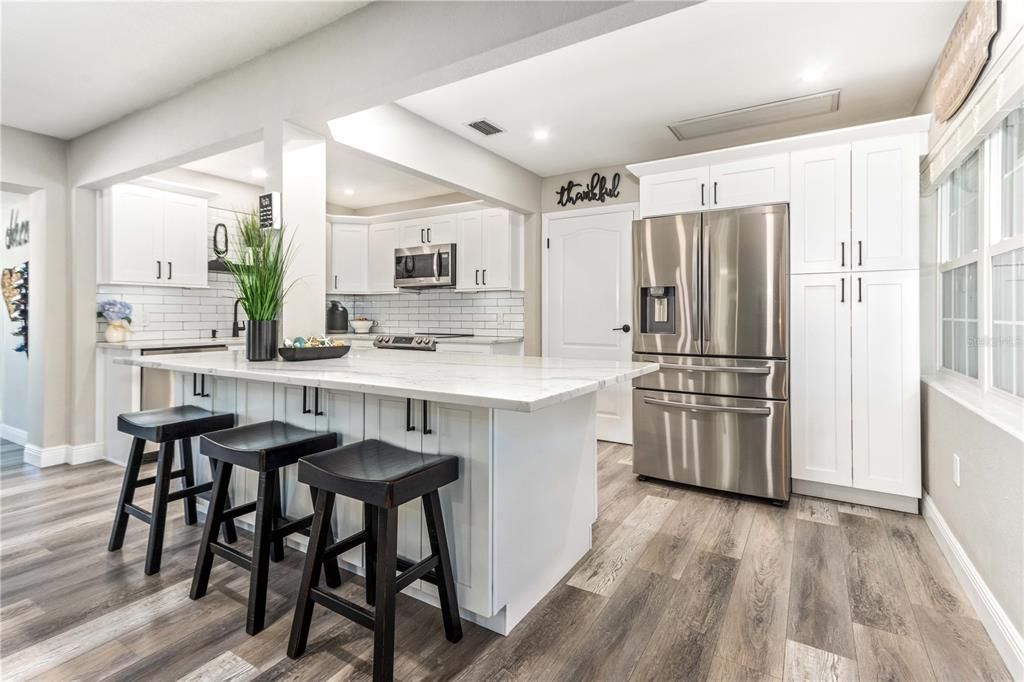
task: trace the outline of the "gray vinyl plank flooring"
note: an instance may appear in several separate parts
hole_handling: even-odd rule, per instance
[[[1006,669],[921,517],[797,496],[782,509],[762,501],[656,481],[638,482],[632,472],[632,448],[601,442],[598,452],[599,511],[592,549],[506,638],[464,621],[464,640],[447,643],[436,608],[401,594],[398,599],[395,675],[399,680],[727,680],[761,682],[788,680],[1009,680]],[[22,464],[21,449],[6,442],[0,443],[0,573],[0,659],[4,680],[370,680],[372,669],[372,633],[324,609],[315,609],[307,654],[295,662],[284,655],[303,555],[291,549],[271,570],[267,628],[254,638],[244,632],[247,574],[226,562],[216,562],[208,596],[193,603],[187,593],[202,528],[184,526],[181,503],[170,506],[161,574],[142,575],[147,529],[132,519],[122,551],[108,554],[106,544],[122,470],[108,463],[40,470]],[[362,578],[346,573],[338,593],[357,599],[364,589]]]

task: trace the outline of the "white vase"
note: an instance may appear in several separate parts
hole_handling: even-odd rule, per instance
[[[127,326],[120,322],[110,322],[105,331],[105,338],[108,343],[121,343],[126,341],[131,331]]]

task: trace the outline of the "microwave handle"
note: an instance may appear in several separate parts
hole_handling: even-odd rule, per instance
[[[434,254],[433,263],[433,267],[434,277],[435,281],[439,281],[440,275],[440,269],[441,253],[438,249]]]

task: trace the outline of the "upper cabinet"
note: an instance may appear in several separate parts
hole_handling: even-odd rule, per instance
[[[420,219],[404,221],[400,230],[400,246],[404,248],[425,245],[455,243],[457,236],[457,215],[444,215]]]
[[[328,278],[327,291],[331,293],[369,293],[369,226],[362,224],[350,224],[336,223],[328,225],[331,242],[329,264],[327,271]]]
[[[368,284],[370,293],[399,293],[394,284],[395,260],[394,250],[399,247],[402,223],[393,222],[370,225],[368,239]]]
[[[523,217],[503,209],[489,209],[459,215],[456,245],[457,289],[465,291],[490,290],[522,290],[524,277],[523,270]]]
[[[851,267],[851,144],[830,147],[792,152],[790,159],[791,190],[790,231],[791,256],[790,266],[792,274],[809,274],[835,272]]]
[[[914,136],[901,135],[856,142],[852,146],[852,242],[854,249],[851,258],[854,270],[884,270],[915,269],[919,267],[918,223],[919,217],[919,140]]]
[[[641,211],[644,216],[663,215],[781,202],[789,200],[789,154],[779,154],[640,177],[640,195]]]
[[[104,191],[101,200],[101,279],[103,283],[143,284],[185,287],[207,285],[207,202],[204,198],[122,183]]]

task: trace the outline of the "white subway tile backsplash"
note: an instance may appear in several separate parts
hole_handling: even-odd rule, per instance
[[[497,291],[493,292],[458,292],[445,290],[387,295],[370,295],[330,296],[328,300],[338,300],[348,309],[350,317],[363,316],[376,321],[373,332],[400,333],[426,332],[435,333],[470,333],[485,336],[522,335],[524,315],[524,294],[520,292]]]

